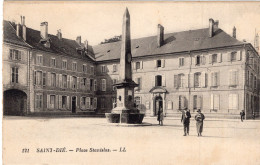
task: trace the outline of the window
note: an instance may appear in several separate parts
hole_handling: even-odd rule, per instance
[[[35,107],[38,109],[42,108],[42,94],[36,94],[35,103]]]
[[[251,73],[250,78],[250,84],[251,88],[253,88],[254,82],[254,77],[253,73]]]
[[[76,89],[77,83],[77,77],[73,76],[72,79],[72,88],[75,89]]]
[[[140,69],[141,67],[141,66],[140,62],[136,62],[136,69]]]
[[[198,54],[198,57],[197,55],[195,61],[196,59],[196,63],[194,64],[199,65],[200,65],[201,59],[201,58]]]
[[[92,79],[90,79],[90,90],[92,91],[93,90],[94,80]]]
[[[113,66],[113,72],[117,72],[117,65],[115,63]]]
[[[116,91],[117,88],[113,85],[117,83],[117,79],[113,79],[112,85],[113,84],[112,90],[115,91]]]
[[[54,109],[55,105],[55,95],[50,95],[50,103],[49,108]]]
[[[238,94],[229,94],[229,110],[237,110],[238,108]]]
[[[62,75],[62,86],[63,88],[67,88],[67,75]]]
[[[86,97],[81,97],[81,109],[85,110],[86,108]]]
[[[61,99],[61,103],[62,109],[66,109],[67,107],[67,96],[62,96]]]
[[[217,62],[217,54],[213,54],[212,57],[212,64]]]
[[[237,59],[237,52],[232,52],[231,55],[231,61],[236,61]]]
[[[101,82],[101,91],[106,91],[106,79],[102,79]]]
[[[193,109],[201,109],[202,107],[202,96],[194,95],[193,98]]]
[[[217,87],[219,84],[219,72],[212,72],[211,75],[211,86],[213,87]]]
[[[10,49],[10,56],[9,56],[11,60],[21,60],[21,51],[16,50],[14,49]]]
[[[257,79],[255,75],[254,80],[254,88],[257,89]]]
[[[63,60],[62,63],[62,69],[67,69],[67,60]]]
[[[56,74],[55,73],[51,73],[51,86],[54,87],[56,86]]]
[[[237,71],[231,70],[230,73],[230,86],[234,86],[238,85],[238,83],[237,80],[238,82],[238,78],[237,75],[238,77]]]
[[[78,63],[74,62],[72,64],[72,69],[73,71],[77,71],[77,64]]]
[[[82,89],[86,89],[87,83],[87,78],[82,78],[81,81],[81,87]]]
[[[11,77],[11,82],[14,83],[18,83],[18,68],[14,67],[12,67],[11,70],[12,70]]]
[[[140,108],[141,104],[141,98],[138,96],[134,98],[134,102],[135,102],[137,108]]]
[[[103,65],[101,67],[101,73],[105,73],[106,71],[106,67],[107,66]]]
[[[155,75],[155,82],[156,82],[155,86],[162,86],[162,76],[161,75],[157,75],[156,77]]]
[[[91,68],[91,73],[93,76],[95,72],[94,67],[94,66],[89,67]]]
[[[211,94],[211,110],[216,111],[220,110],[219,109],[219,107],[220,101],[219,103],[220,98],[219,100],[219,95],[213,94]]]
[[[42,55],[37,55],[36,58],[36,64],[38,65],[42,65],[43,63],[43,59]]]
[[[174,87],[176,88],[185,87],[185,75],[183,74],[177,74],[179,75],[174,75]]]
[[[55,58],[51,58],[51,62],[50,66],[52,67],[56,67],[56,59]]]
[[[197,72],[199,73],[195,73],[194,76],[194,86],[196,87],[200,87],[201,85],[200,86],[201,82],[201,73]]]
[[[43,77],[43,86],[47,85],[46,84],[46,72],[44,72],[42,73]]]
[[[142,89],[142,78],[140,77],[138,78],[136,78],[135,81],[138,85],[136,89],[138,91]]]
[[[179,58],[179,66],[184,66],[184,58]]]
[[[34,78],[35,85],[42,85],[42,71],[35,71],[35,80]]]
[[[161,60],[157,60],[157,68],[162,67],[162,61]]]
[[[87,73],[87,66],[88,65],[84,64],[83,63],[82,72]]]
[[[182,110],[186,108],[186,103],[187,105],[186,101],[187,103],[185,96],[181,96],[180,94],[179,99],[179,110]]]

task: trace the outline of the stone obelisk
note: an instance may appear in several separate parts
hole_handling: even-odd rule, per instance
[[[123,18],[122,35],[121,47],[120,66],[119,77],[119,81],[115,86],[117,89],[117,106],[113,109],[112,109],[111,113],[106,113],[106,117],[108,120],[108,122],[115,123],[122,123],[137,124],[137,123],[141,124],[144,116],[144,114],[140,114],[140,111],[135,107],[134,100],[134,88],[138,86],[132,79],[132,71],[131,64],[132,60],[131,49],[130,23],[130,15],[128,9],[126,8]]]

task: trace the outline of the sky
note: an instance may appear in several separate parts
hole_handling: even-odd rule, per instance
[[[127,6],[130,13],[131,19],[131,39],[156,35],[157,31],[157,24],[163,25],[166,33],[190,30],[196,29],[207,28],[209,24],[209,17],[219,21],[219,27],[232,36],[232,30],[235,25],[237,32],[237,37],[240,41],[244,39],[248,42],[254,43],[255,31],[260,34],[260,2],[128,2],[86,2],[82,1],[74,2],[12,2],[5,1],[4,6],[3,19],[11,21],[20,22],[20,15],[25,16],[25,22],[26,26],[40,31],[40,22],[48,21],[48,30],[50,34],[57,34],[57,30],[60,29],[64,38],[75,39],[78,35],[82,36],[82,41],[88,40],[90,45],[95,45],[109,38],[122,33],[122,22],[124,12]]]

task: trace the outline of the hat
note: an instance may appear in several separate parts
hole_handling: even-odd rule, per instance
[[[201,112],[200,108],[199,110],[198,108],[197,112]]]

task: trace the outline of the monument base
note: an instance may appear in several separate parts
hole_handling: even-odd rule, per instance
[[[111,113],[105,113],[108,123],[118,123],[135,124],[141,124],[143,120],[144,116],[144,114],[141,114],[138,109],[126,110],[127,109],[120,110],[116,108],[117,109],[113,109]]]

